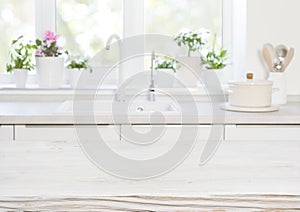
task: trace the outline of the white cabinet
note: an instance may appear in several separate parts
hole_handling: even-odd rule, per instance
[[[143,142],[147,144],[147,142],[155,142],[157,140],[172,140],[182,138],[187,139],[195,139],[199,140],[204,141],[208,140],[212,131],[212,125],[121,125],[121,136],[123,140],[131,141],[131,139],[138,140],[142,143]],[[221,128],[218,132],[221,137],[223,136],[223,124],[217,127]]]
[[[15,125],[15,140],[24,141],[28,141],[26,140],[33,141],[56,141],[77,140],[77,131],[73,125]],[[78,127],[89,129],[94,128],[98,130],[100,136],[104,139],[120,139],[119,134],[119,125],[114,126],[110,125],[79,125]],[[87,139],[89,135],[86,135]]]
[[[149,143],[154,143],[159,140],[162,141],[170,141],[182,138],[186,140],[191,140],[206,141],[210,138],[212,131],[212,125],[121,125],[80,125],[77,127],[90,129],[91,128],[96,128],[98,131],[100,136],[105,140],[120,140],[121,136],[123,141],[131,141],[134,143],[136,139],[137,141],[143,143],[143,141],[146,146]],[[77,132],[73,125],[15,125],[14,136],[16,140],[42,141],[43,140],[49,141],[72,140],[77,139]],[[220,135],[221,137],[223,132],[219,130]],[[11,136],[13,135],[13,131],[11,127]]]
[[[227,125],[225,128],[225,140],[260,140],[281,141],[288,141],[299,140],[300,142],[300,125]]]
[[[13,125],[0,125],[0,141],[9,141],[13,140]]]
[[[209,125],[96,125],[78,125],[83,128],[96,128],[103,140],[107,141],[111,140],[118,141],[126,141],[126,143],[136,143],[139,145],[149,145],[152,143],[161,142],[161,145],[180,139],[189,140],[205,141],[218,138],[226,140],[268,140],[272,141],[291,140],[300,140],[300,125],[227,125],[225,126],[221,125],[215,126]],[[73,125],[15,125],[15,127],[11,125],[0,125],[0,140],[23,140],[38,141],[47,140],[45,141],[73,140],[77,139],[77,132]],[[222,133],[225,128],[225,134]]]

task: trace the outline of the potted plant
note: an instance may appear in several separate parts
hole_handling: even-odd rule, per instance
[[[86,73],[90,72],[90,73],[92,72],[92,68],[88,66],[88,59],[78,56],[71,56],[67,64],[67,68],[69,71],[69,76],[70,84],[72,88],[79,87],[84,87],[87,79],[87,77]],[[78,82],[80,82],[80,85],[78,85]],[[79,81],[80,77],[82,80]]]
[[[216,47],[216,35],[215,33],[213,40],[211,49],[202,54],[202,62],[203,66],[206,71],[206,76],[208,73],[209,72],[214,72],[215,76],[216,74],[218,78],[221,83],[224,83],[224,69],[227,65],[226,62],[228,58],[228,51],[222,47],[218,49]]]
[[[186,56],[190,57],[192,52],[196,52],[200,53],[201,49],[205,46],[207,42],[207,38],[210,33],[208,30],[204,29],[201,29],[197,31],[191,31],[181,32],[176,35],[175,40],[176,42],[179,47],[184,46],[186,46],[188,49],[188,55]]]
[[[154,65],[155,70],[157,70],[158,83],[160,87],[173,87],[176,77],[176,69],[179,67],[176,60],[171,58],[167,56],[156,56]]]
[[[36,66],[39,86],[42,88],[59,88],[62,82],[63,77],[64,65],[64,58],[60,57],[63,53],[62,47],[58,43],[58,38],[60,36],[49,30],[48,29],[45,33],[43,40],[37,39],[36,42],[37,49],[36,52]]]
[[[177,61],[167,56],[159,57],[161,56],[156,56],[155,63],[155,70],[165,70],[170,71],[170,70],[174,72],[175,73],[176,73],[177,63]]]
[[[23,36],[21,36],[11,42],[11,49],[9,55],[10,55],[10,59],[9,63],[6,64],[6,68],[7,72],[11,73],[13,72],[15,80],[16,86],[18,88],[25,88],[28,74],[28,71],[34,69],[34,65],[32,60],[33,54],[34,49],[37,49],[35,45],[31,44],[31,42],[25,42]]]
[[[207,43],[207,40],[210,33],[207,29],[201,29],[197,31],[187,31],[178,33],[175,38],[175,41],[179,47],[186,47],[187,49],[187,56],[185,57],[181,57],[177,58],[178,62],[181,64],[181,68],[177,73],[179,78],[182,82],[184,84],[188,87],[193,87],[197,86],[199,79],[198,75],[199,76],[201,72],[201,55],[200,53],[203,48]],[[192,56],[192,53],[194,53],[198,56]]]

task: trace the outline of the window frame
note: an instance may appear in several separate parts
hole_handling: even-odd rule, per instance
[[[57,27],[56,22],[56,0],[35,0],[35,34],[37,38],[42,38],[44,35],[45,30],[49,29],[55,32]]]
[[[246,48],[247,16],[247,0],[222,0],[222,33],[223,46],[230,51],[230,59],[231,79],[240,79],[246,67]],[[138,0],[123,0],[123,27],[123,36],[124,38],[144,33],[144,17],[144,5],[144,1]],[[56,32],[57,30],[56,5],[56,0],[35,0],[35,34],[37,38],[42,38],[46,29]],[[0,74],[6,76],[0,78],[0,83],[10,83],[12,82],[6,74]]]

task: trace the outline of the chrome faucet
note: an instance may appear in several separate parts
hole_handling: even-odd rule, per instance
[[[105,49],[110,51],[112,40],[115,39],[118,41],[119,53],[119,72],[118,85],[119,90],[124,80],[124,75],[122,62],[123,56],[122,52],[123,50],[122,45],[122,41],[120,37],[116,34],[112,34],[108,39],[106,43]],[[125,101],[125,93],[124,89],[122,89],[116,93],[115,98],[116,101],[121,102]]]
[[[155,58],[155,54],[156,53],[152,52],[151,57],[151,74],[150,85],[148,91],[148,101],[154,102],[155,100],[155,90],[154,77],[153,73],[154,75],[154,66]]]

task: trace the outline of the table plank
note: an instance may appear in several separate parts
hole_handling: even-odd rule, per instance
[[[205,166],[199,166],[199,157],[203,144],[198,144],[186,161],[173,171],[163,176],[152,179],[139,181],[127,180],[114,177],[97,168],[85,155],[76,141],[58,141],[54,142],[46,141],[37,142],[25,141],[8,142],[1,142],[0,153],[0,210],[49,210],[84,211],[88,210],[125,211],[184,211],[207,210],[230,210],[234,209],[241,210],[300,210],[300,200],[299,193],[300,183],[300,142],[294,141],[245,141],[241,142],[235,141],[222,142],[214,157]]]

